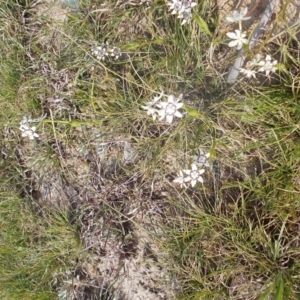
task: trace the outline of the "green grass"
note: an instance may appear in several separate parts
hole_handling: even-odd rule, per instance
[[[3,299],[55,299],[55,293],[51,291],[51,287],[56,276],[72,266],[80,255],[79,235],[74,226],[70,225],[66,216],[61,213],[56,212],[52,212],[43,218],[33,214],[31,209],[26,203],[22,203],[17,196],[1,193],[1,249],[0,253],[1,261],[1,295]]]
[[[1,161],[0,240],[0,294],[3,299],[56,299],[66,291],[69,297],[104,299],[124,297],[103,275],[96,279],[89,273],[87,265],[97,266],[96,256],[105,256],[102,242],[109,243],[111,236],[122,243],[125,257],[129,260],[135,250],[135,237],[138,228],[143,226],[164,254],[164,260],[159,261],[174,283],[166,285],[176,299],[299,299],[299,213],[300,209],[299,168],[299,43],[296,37],[298,26],[290,27],[275,38],[269,38],[252,51],[272,54],[281,64],[271,82],[261,75],[258,82],[240,79],[232,86],[226,85],[226,75],[235,57],[235,52],[226,45],[225,33],[235,27],[226,28],[212,2],[205,0],[198,1],[191,24],[184,26],[168,12],[165,2],[157,0],[135,6],[114,1],[107,2],[92,0],[79,1],[78,9],[70,11],[63,25],[38,12],[40,6],[31,1],[5,1],[0,6],[1,49],[0,72]],[[182,93],[187,115],[172,124],[153,120],[140,108],[162,90],[177,97]],[[189,167],[191,159],[199,147],[211,152],[210,168],[204,175],[204,185],[197,184],[195,188],[180,189],[173,181],[178,171]],[[118,46],[125,54],[122,59],[98,61],[91,53],[91,47],[107,41],[112,46]],[[24,115],[36,118],[47,115],[37,126],[39,141],[30,141],[20,136],[19,123]],[[135,210],[152,216],[152,204],[159,212],[152,221],[156,231],[133,216]],[[125,141],[136,157],[132,162],[124,160]],[[283,10],[276,18],[276,27],[287,23],[287,17]],[[99,146],[106,145],[100,161],[96,153]]]
[[[297,224],[299,209],[299,171],[298,118],[299,95],[293,95],[291,91],[282,89],[282,86],[272,88],[265,88],[253,97],[246,98],[243,102],[228,100],[217,105],[218,117],[218,124],[222,124],[222,134],[218,139],[215,150],[220,164],[226,164],[228,180],[223,182],[217,199],[204,191],[183,196],[181,202],[172,200],[171,204],[176,206],[173,227],[168,231],[170,256],[174,257],[177,264],[174,270],[185,284],[182,299],[223,299],[228,297],[232,299],[267,299],[268,295],[273,299],[298,299],[299,295],[298,285],[299,261]],[[178,210],[184,214],[183,219],[177,220]]]

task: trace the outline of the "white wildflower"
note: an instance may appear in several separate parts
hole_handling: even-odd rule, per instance
[[[198,151],[198,155],[193,156],[194,164],[198,167],[199,167],[203,166],[208,167],[210,166],[209,161],[210,153],[206,153],[204,150],[200,149]]]
[[[158,104],[159,100],[161,99],[164,94],[163,91],[162,91],[159,96],[154,97],[154,99],[152,101],[148,102],[143,106],[141,107],[147,111],[147,115],[151,115],[154,121],[155,120],[156,120],[159,110],[155,108]]]
[[[256,54],[254,58],[251,58],[253,59],[246,64],[249,64],[250,67],[256,66],[259,62],[261,60],[262,56],[261,54]]]
[[[114,47],[109,51],[111,52],[111,56],[114,57],[116,58],[114,59],[118,59],[121,55],[122,54],[120,48],[116,47]]]
[[[244,37],[246,37],[246,33],[243,33],[239,30],[235,30],[235,34],[234,32],[228,32],[226,35],[230,38],[234,40],[230,42],[229,42],[228,46],[230,47],[234,47],[236,46],[239,51],[242,48],[243,44],[248,44],[248,40]]]
[[[156,119],[158,115],[158,111],[155,107],[154,109],[154,102],[152,101],[148,102],[147,101],[146,105],[142,106],[142,108],[146,110],[147,115],[151,115],[153,119],[153,120],[157,120]]]
[[[107,44],[103,43],[101,46],[93,46],[92,49],[92,54],[97,57],[96,58],[100,60],[104,60],[106,56],[108,56],[107,48]]]
[[[188,10],[184,10],[184,11],[179,13],[178,18],[183,19],[181,23],[181,25],[183,25],[187,23],[190,23],[192,17],[191,10],[192,9],[186,9]]]
[[[182,95],[179,96],[179,98],[177,98],[173,95],[169,95],[168,98],[167,102],[161,102],[156,105],[156,106],[161,109],[158,112],[158,113],[160,117],[159,119],[162,120],[166,117],[166,121],[170,124],[172,123],[174,117],[182,118],[183,115],[177,110],[180,109],[183,105],[183,103],[180,103],[180,101],[182,97]]]
[[[190,9],[196,6],[197,4],[196,2],[192,2],[192,0],[182,0],[182,4],[183,4],[185,10]]]
[[[22,137],[29,137],[30,140],[34,140],[34,139],[39,137],[39,136],[36,132],[35,134],[36,128],[35,126],[30,127],[28,124],[22,124],[22,121],[19,128],[22,132]]]
[[[229,22],[233,23],[237,22],[241,23],[239,22],[246,20],[248,20],[252,17],[246,17],[248,10],[249,9],[246,8],[242,9],[240,13],[239,12],[235,10],[233,11],[231,16],[226,17],[226,20]]]
[[[20,129],[22,133],[22,137],[29,137],[30,140],[34,140],[34,139],[39,137],[39,135],[34,131],[36,131],[36,127],[34,126],[30,126],[29,123],[38,122],[42,121],[46,116],[47,115],[45,115],[35,119],[34,119],[24,116],[21,122],[20,121],[20,125],[19,129]]]
[[[181,25],[183,25],[190,22],[192,16],[191,11],[192,8],[198,4],[196,2],[192,2],[192,0],[172,0],[168,2],[169,10],[171,10],[171,14],[178,14],[178,18],[179,18],[183,19]]]
[[[246,75],[247,78],[252,78],[250,77],[256,78],[256,71],[249,69],[239,68],[240,72],[245,75]]]
[[[169,6],[169,10],[173,11],[170,13],[173,14],[178,14],[183,11],[184,11],[185,7],[183,5],[182,1],[178,0],[171,0],[167,5]]]
[[[270,72],[274,72],[278,69],[274,66],[277,64],[277,60],[271,61],[272,60],[270,56],[271,55],[267,55],[265,60],[260,61],[258,64],[258,65],[262,67],[257,71],[262,72],[266,72],[266,76],[269,76]]]
[[[185,188],[186,184],[185,186],[185,180],[184,175],[182,171],[179,171],[178,176],[173,182],[181,184],[180,185],[182,189],[183,185]]]
[[[184,173],[188,175],[184,180],[186,182],[191,182],[191,186],[194,187],[197,182],[199,182],[203,183],[203,177],[201,175],[206,171],[203,169],[197,169],[199,168],[195,165],[197,164],[192,164],[192,169],[190,170],[183,170]]]

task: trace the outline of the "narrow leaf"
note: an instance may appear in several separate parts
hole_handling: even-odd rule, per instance
[[[202,31],[203,31],[210,36],[212,36],[212,34],[209,29],[207,23],[198,15],[194,15],[194,17],[193,17],[195,21],[198,25]]]
[[[269,297],[270,293],[271,292],[267,291],[265,292],[261,295],[259,297],[257,300],[267,300]]]
[[[121,49],[128,50],[133,50],[141,47],[147,45],[155,44],[159,44],[159,45],[163,44],[163,40],[161,39],[157,39],[149,41],[145,42],[137,43],[132,43],[128,44]]]
[[[182,108],[186,111],[189,116],[196,117],[203,117],[203,113],[202,113],[195,109],[189,107],[188,108],[185,104]]]
[[[280,274],[278,274],[276,280],[276,293],[274,299],[275,300],[283,300],[283,282],[282,275]]]

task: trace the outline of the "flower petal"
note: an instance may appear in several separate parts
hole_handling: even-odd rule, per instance
[[[227,21],[232,23],[236,21],[235,20],[233,17],[229,16],[227,17],[226,18]]]
[[[203,183],[204,181],[202,177],[200,176],[196,179],[200,182]]]
[[[206,171],[204,169],[200,169],[199,171],[198,169],[198,172],[200,175],[204,173]]]
[[[242,48],[243,44],[240,40],[238,40],[237,45],[237,50],[240,50]]]
[[[183,117],[182,113],[181,113],[178,111],[176,111],[174,115],[179,118],[182,118]]]
[[[173,120],[173,116],[171,115],[167,115],[166,120],[169,124],[171,124]]]
[[[168,104],[168,102],[160,102],[160,103],[156,105],[158,107],[163,109],[167,109],[166,108]]]
[[[229,32],[225,34],[227,35],[227,36],[232,39],[236,39],[236,37],[237,37],[235,33],[231,32]]]
[[[198,170],[198,169],[197,165],[193,163],[192,166],[192,170],[194,171]]]
[[[183,103],[176,103],[175,105],[177,109],[181,108],[183,105]]]
[[[238,42],[238,40],[235,40],[231,41],[228,45],[229,47],[233,47],[237,46]]]
[[[191,181],[191,177],[189,176],[185,178],[184,181],[186,182]]]
[[[174,103],[174,102],[176,99],[174,95],[170,95],[168,98],[167,102],[170,103]]]

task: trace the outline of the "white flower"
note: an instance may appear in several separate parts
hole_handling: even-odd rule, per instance
[[[192,8],[198,4],[196,2],[192,2],[192,0],[182,0],[182,3],[184,7],[184,9],[188,9]]]
[[[22,137],[26,137],[28,136],[30,140],[34,140],[32,139],[37,138],[40,136],[36,133],[35,134],[36,128],[35,126],[30,127],[28,124],[24,124],[24,118],[23,121],[21,121],[19,129],[22,131]]]
[[[269,72],[274,72],[278,69],[274,66],[277,64],[277,60],[275,60],[272,62],[271,63],[271,59],[270,55],[267,55],[265,60],[259,62],[258,65],[262,67],[257,71],[262,72],[264,72],[265,71],[267,76],[271,73]]]
[[[122,54],[120,48],[116,47],[114,47],[109,51],[111,52],[111,56],[114,57],[116,58],[114,59],[118,59],[121,55]]]
[[[190,23],[192,17],[191,10],[192,9],[187,9],[179,13],[178,18],[180,18],[184,20],[181,23],[181,25],[184,25],[186,23]]]
[[[184,180],[186,182],[190,181],[191,182],[191,186],[194,187],[197,182],[197,181],[203,183],[203,179],[201,175],[206,171],[203,169],[197,169],[199,168],[195,165],[197,164],[192,164],[192,169],[190,170],[183,170],[184,173],[188,175]]]
[[[246,75],[247,78],[252,78],[250,77],[256,78],[256,72],[253,70],[241,68],[239,68],[240,72],[245,75]]]
[[[251,58],[253,59],[246,64],[249,64],[250,67],[256,66],[259,62],[261,60],[262,56],[261,54],[256,54],[254,58]]]
[[[182,25],[190,22],[192,16],[191,11],[192,8],[198,4],[196,2],[192,2],[192,0],[172,0],[168,2],[169,10],[171,10],[171,13],[174,14],[178,14],[178,18],[184,19],[183,20],[181,24]]]
[[[179,171],[178,176],[178,178],[177,178],[172,182],[179,183],[182,189],[183,186],[187,186],[185,185],[185,181],[184,174],[181,172],[183,171]]]
[[[199,149],[198,152],[200,154],[193,156],[194,164],[198,167],[204,166],[209,167],[209,162],[208,158],[210,157],[210,153],[206,153],[201,149]]]
[[[155,105],[161,109],[158,111],[159,117],[160,115],[160,120],[162,120],[166,117],[166,121],[170,124],[172,123],[174,117],[182,118],[183,115],[177,110],[183,106],[183,103],[179,103],[182,97],[182,95],[178,96],[180,97],[176,99],[174,95],[169,95],[168,98],[167,102],[161,102]]]
[[[147,102],[145,106],[143,106],[141,107],[147,111],[147,115],[151,115],[154,121],[158,115],[159,110],[154,107],[157,106],[159,101],[162,97],[164,95],[163,91],[162,91],[159,96],[153,98],[155,99],[151,100],[153,101]]]
[[[248,11],[247,7],[246,9],[245,7],[239,14],[239,12],[235,10],[233,11],[231,16],[226,17],[226,20],[232,23],[237,22],[239,22],[250,19],[252,17],[245,17]]]
[[[234,40],[227,45],[230,47],[234,47],[236,46],[239,51],[241,49],[243,44],[248,44],[248,41],[249,40],[245,39],[246,35],[246,33],[241,33],[241,31],[239,30],[235,30],[235,34],[234,32],[228,32],[226,35],[230,38]]]
[[[175,14],[179,13],[185,9],[185,7],[183,5],[182,1],[178,0],[171,0],[167,5],[169,6],[169,10],[172,10],[171,14]]]
[[[151,102],[147,102],[145,106],[143,106],[141,107],[147,111],[147,115],[151,115],[154,121],[155,120],[156,120],[158,114],[158,110],[157,109],[153,107],[154,103],[153,101],[149,101]]]
[[[104,60],[106,55],[108,55],[107,48],[107,44],[104,44],[104,43],[100,46],[93,46],[92,51],[92,53],[95,57],[96,55],[96,58],[100,60]]]

